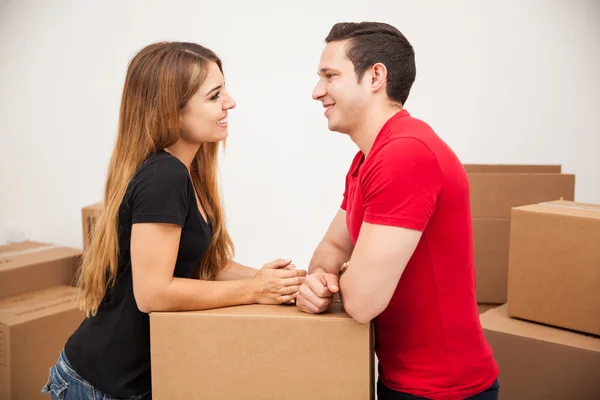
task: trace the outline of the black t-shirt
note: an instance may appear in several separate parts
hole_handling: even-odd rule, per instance
[[[148,159],[136,172],[129,184],[119,212],[119,244],[120,248],[118,273],[115,285],[108,290],[95,316],[84,320],[65,345],[65,353],[75,371],[99,390],[114,397],[132,397],[151,390],[149,315],[137,309],[133,291],[130,249],[131,224],[149,222],[171,223],[183,226],[174,273],[175,277],[190,278],[195,277],[200,261],[210,242],[212,234],[211,226],[204,219],[197,206],[196,197],[187,168],[175,157],[162,150]]]

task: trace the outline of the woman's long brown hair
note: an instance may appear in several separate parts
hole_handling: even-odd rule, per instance
[[[182,42],[163,42],[149,45],[136,54],[129,65],[122,95],[117,137],[109,166],[105,188],[103,209],[99,215],[89,245],[84,252],[78,282],[82,290],[80,305],[89,317],[96,314],[107,290],[116,281],[119,262],[119,229],[118,225],[119,211],[128,185],[135,172],[148,157],[175,143],[180,137],[180,112],[205,80],[209,63],[214,61],[222,71],[222,63],[214,52],[197,44]],[[219,143],[202,143],[190,168],[191,177],[201,203],[212,226],[213,234],[211,242],[198,267],[198,278],[212,281],[233,256],[234,247],[226,228],[219,192],[217,167]]]

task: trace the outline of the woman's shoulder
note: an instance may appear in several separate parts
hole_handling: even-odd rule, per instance
[[[147,158],[137,170],[132,178],[135,181],[147,179],[157,180],[167,180],[172,179],[181,181],[185,181],[189,180],[189,174],[187,169],[183,163],[174,156],[163,150],[162,150]]]

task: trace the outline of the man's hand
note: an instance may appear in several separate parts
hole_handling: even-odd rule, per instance
[[[339,291],[338,276],[326,272],[322,269],[317,269],[305,279],[299,290],[296,302],[297,307],[303,312],[316,314],[327,310],[333,302],[333,295]]]

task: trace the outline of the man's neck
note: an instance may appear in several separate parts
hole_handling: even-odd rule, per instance
[[[370,151],[377,136],[387,121],[397,113],[402,110],[402,106],[387,106],[385,107],[375,107],[367,112],[368,117],[364,119],[363,123],[359,126],[349,135],[352,140],[356,144],[366,157]]]

